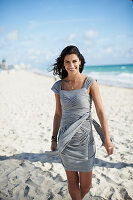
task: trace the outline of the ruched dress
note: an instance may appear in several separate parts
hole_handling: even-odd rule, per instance
[[[93,138],[92,124],[93,124],[101,139],[104,145],[104,135],[102,130],[99,124],[93,119],[91,115],[92,97],[88,92],[89,88],[95,80],[91,77],[87,77],[84,83],[82,88],[74,90],[68,91],[61,89],[61,80],[56,81],[51,89],[57,94],[60,95],[60,99],[62,111],[62,116],[59,130],[58,135],[58,140],[57,147],[55,151],[46,151],[47,154],[55,156],[59,155],[61,159],[61,162],[65,170],[74,171],[84,172],[88,172],[92,170],[94,165],[96,149],[94,137]]]

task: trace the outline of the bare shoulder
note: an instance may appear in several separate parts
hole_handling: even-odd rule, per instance
[[[90,85],[90,90],[91,92],[99,90],[99,86],[98,85],[97,80],[94,80],[91,86]]]
[[[94,80],[88,89],[88,94],[91,94],[93,97],[94,92],[96,94],[98,91],[99,90],[97,80]]]

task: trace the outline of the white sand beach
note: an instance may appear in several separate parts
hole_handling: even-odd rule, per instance
[[[54,94],[51,90],[54,80],[53,78],[44,76],[30,71],[16,71],[12,70],[10,73],[4,72],[0,72],[0,200],[71,200],[70,196],[68,192],[66,175],[59,157],[55,157],[55,159],[48,158],[44,152],[50,149],[54,113],[55,109],[55,100]],[[129,200],[133,199],[133,116],[133,89],[124,88],[111,86],[99,85],[105,111],[108,121],[110,134],[113,139],[115,150],[113,155],[108,157],[103,146],[101,148],[101,141],[98,135],[93,128],[97,148],[95,166],[93,173],[93,185],[90,191],[84,199],[87,200]],[[98,121],[93,104],[92,114],[94,119]]]

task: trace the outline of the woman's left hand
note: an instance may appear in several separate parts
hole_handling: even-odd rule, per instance
[[[112,154],[113,154],[114,150],[114,147],[111,141],[112,140],[105,140],[105,146],[108,156]]]

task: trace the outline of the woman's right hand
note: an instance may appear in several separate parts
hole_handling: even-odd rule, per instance
[[[57,142],[56,141],[52,141],[51,144],[51,150],[54,151],[55,151],[57,146]]]

